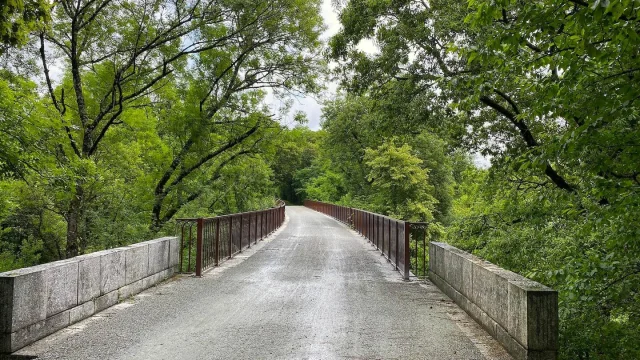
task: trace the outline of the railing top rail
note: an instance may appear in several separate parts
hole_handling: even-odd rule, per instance
[[[340,206],[346,208],[352,209],[353,210],[357,210],[361,212],[377,216],[383,218],[395,221],[401,223],[408,223],[412,225],[424,225],[426,226],[431,224],[431,222],[424,222],[410,221],[398,219],[385,215],[365,210],[357,208],[341,205],[325,202],[313,200],[305,200],[307,201],[322,204],[334,206]]]
[[[284,202],[279,199],[277,205],[273,207],[261,210],[257,210],[239,213],[229,214],[220,215],[212,217],[187,218],[178,218],[174,220],[177,222],[189,222],[196,221],[201,219],[206,221],[211,220],[233,217],[252,214],[263,212],[274,209],[278,209],[286,205]]]

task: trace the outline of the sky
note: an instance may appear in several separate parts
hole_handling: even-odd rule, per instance
[[[299,111],[306,113],[308,122],[307,126],[313,130],[320,130],[320,122],[322,111],[321,98],[329,98],[334,95],[337,88],[337,84],[332,82],[325,84],[327,89],[320,97],[316,96],[308,96],[294,99],[291,112],[286,116],[284,120],[287,125],[291,126],[295,125],[292,120],[295,113]],[[322,35],[322,39],[326,42],[332,36],[338,32],[341,26],[338,19],[337,14],[334,10],[331,4],[331,0],[323,0],[321,13],[325,23],[326,29]],[[270,95],[268,101],[271,102],[271,106],[276,108],[280,106],[279,102]]]
[[[291,112],[285,117],[284,122],[290,126],[294,126],[293,117],[296,112],[301,111],[306,113],[308,121],[307,126],[313,130],[319,130],[322,111],[321,100],[333,97],[336,93],[338,86],[337,82],[327,82],[325,92],[319,96],[307,96],[294,99]],[[323,0],[321,12],[326,28],[321,38],[326,42],[340,30],[341,26],[336,12],[331,3],[331,0]],[[368,53],[374,53],[378,50],[372,41],[362,41],[357,48]],[[267,100],[271,105],[275,109],[279,108],[282,104],[272,96],[268,96]]]

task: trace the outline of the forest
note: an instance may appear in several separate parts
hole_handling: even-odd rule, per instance
[[[176,218],[216,215],[268,208],[279,198],[296,205],[309,198],[369,210],[405,220],[429,222],[440,239],[559,291],[561,359],[640,359],[640,2],[633,0],[333,0],[341,27],[327,41],[320,0],[10,0],[0,3],[0,272],[174,234]],[[292,103],[301,96],[323,97],[321,130],[310,130],[305,114],[292,111]],[[376,53],[362,51],[362,41],[373,41]],[[327,92],[328,81],[340,83],[337,93]],[[280,99],[278,109],[268,105],[269,98]]]

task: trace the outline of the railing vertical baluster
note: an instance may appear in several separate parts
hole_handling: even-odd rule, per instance
[[[183,223],[180,228],[181,228],[180,248],[180,262],[179,260],[180,268],[180,272],[184,271],[183,270],[183,266],[184,246],[184,227],[189,223]]]
[[[399,251],[398,247],[399,227],[399,222],[395,220],[395,257],[394,261],[395,265],[395,270],[398,270],[398,255]]]
[[[241,235],[242,229],[243,228],[239,227],[239,231],[238,236],[239,236],[238,243],[236,246],[236,247],[238,250],[238,252],[241,252],[241,247],[240,247],[242,239],[242,233]],[[236,222],[237,224],[242,225],[242,219],[241,215],[236,217],[239,219]]]
[[[215,266],[219,266],[219,261],[220,257],[219,250],[220,228],[220,218],[217,218],[216,225],[215,245]]]
[[[427,247],[427,243],[426,238],[427,240],[427,235],[428,225],[424,228],[423,247],[423,269],[422,273],[423,277],[426,277],[426,261]]]
[[[196,266],[195,272],[197,277],[200,277],[202,272],[203,242],[203,228],[204,222],[202,218],[197,219],[197,231],[196,254],[196,262],[195,266]]]
[[[206,222],[203,221],[202,250],[201,269],[206,267],[207,265],[208,250],[207,246],[207,242],[208,230]]]
[[[409,221],[405,222],[404,231],[404,245],[405,249],[404,254],[404,267],[403,271],[405,280],[409,280],[410,255],[410,231],[411,225]]]
[[[188,256],[188,261],[187,272],[191,272],[191,266],[192,250],[193,228],[193,224],[190,225],[189,236]]]
[[[376,244],[376,249],[380,249],[378,246],[378,217],[376,214],[373,218],[374,224],[373,233],[374,231],[373,237]]]
[[[233,216],[230,216],[229,219],[229,258],[230,260],[233,254]]]
[[[252,217],[250,212],[248,215],[248,247],[246,248],[250,248],[252,240],[251,235],[252,221]]]

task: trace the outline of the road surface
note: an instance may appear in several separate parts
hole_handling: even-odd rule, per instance
[[[303,207],[288,207],[286,224],[272,237],[199,278],[179,276],[21,350],[16,354],[37,355],[39,359],[436,359],[510,359],[503,349],[432,284],[418,281],[405,282],[386,260],[364,239],[334,219]]]

